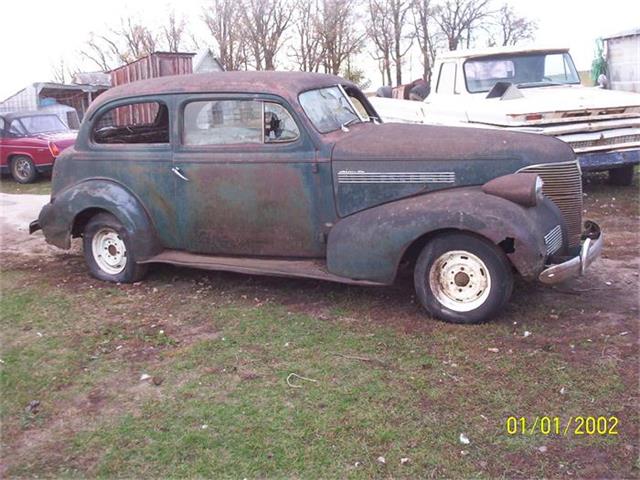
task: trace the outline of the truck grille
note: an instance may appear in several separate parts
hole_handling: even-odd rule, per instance
[[[631,134],[627,135],[590,140],[578,141],[568,141],[569,145],[574,149],[578,149],[602,146],[619,145],[628,143],[632,143],[640,141],[640,134]]]
[[[520,172],[537,173],[543,179],[543,193],[556,204],[563,216],[566,224],[568,246],[573,247],[580,245],[582,229],[582,181],[580,168],[577,161],[554,163],[528,166],[521,169]]]

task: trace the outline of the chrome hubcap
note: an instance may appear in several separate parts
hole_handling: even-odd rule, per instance
[[[491,278],[485,263],[477,256],[467,251],[458,250],[447,252],[436,259],[429,272],[429,282],[430,288],[436,298],[443,306],[457,312],[468,312],[481,306],[487,300],[491,287]]]
[[[21,178],[21,179],[25,179],[29,177],[31,173],[32,169],[31,164],[29,160],[22,158],[18,158],[20,159],[15,160],[14,166],[14,170],[17,176]]]
[[[127,260],[127,255],[125,243],[116,231],[110,228],[103,228],[96,233],[92,240],[92,254],[95,261],[99,268],[108,274],[113,275],[119,274],[125,269]]]

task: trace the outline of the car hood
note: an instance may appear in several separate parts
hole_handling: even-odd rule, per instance
[[[508,126],[517,125],[532,125],[544,123],[563,123],[580,121],[635,117],[640,116],[640,95],[635,93],[609,90],[593,87],[564,85],[558,86],[519,89],[522,97],[502,100],[498,98],[487,99],[485,94],[469,96],[466,105],[466,115],[469,121]],[[540,112],[544,117],[536,121],[527,121],[525,115]]]
[[[495,129],[388,123],[379,125],[369,124],[352,125],[349,132],[336,132],[337,140],[334,145],[332,155],[332,174],[339,216],[346,216],[373,206],[407,197],[447,188],[481,185],[494,178],[514,172],[528,165],[554,162],[573,161],[575,156],[568,144],[551,137]]]
[[[332,159],[339,162],[368,161],[400,162],[404,161],[445,162],[464,162],[476,160],[515,160],[521,167],[530,164],[572,160],[574,156],[573,151],[564,143],[553,138],[530,134],[495,129],[390,123],[376,125],[368,123],[351,126],[351,132],[344,133],[344,137],[337,140],[333,148]]]

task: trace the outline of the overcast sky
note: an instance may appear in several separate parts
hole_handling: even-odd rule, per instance
[[[92,32],[100,32],[117,25],[122,15],[134,15],[154,27],[163,24],[168,12],[174,8],[178,16],[185,15],[195,36],[206,38],[207,31],[200,18],[202,7],[207,0],[183,0],[174,3],[155,0],[109,0],[105,1],[77,0],[0,0],[0,58],[2,62],[0,81],[0,101],[33,82],[52,80],[52,65],[63,58],[69,63],[86,70],[95,70],[95,65],[81,61],[78,51]],[[594,49],[594,41],[597,37],[640,26],[640,0],[508,0],[519,13],[537,20],[536,44],[569,46],[579,70],[589,69]],[[367,59],[368,55],[363,55],[359,66],[365,69],[374,87],[380,85],[379,74]],[[421,73],[420,61],[415,54],[405,68],[405,79],[410,80]]]

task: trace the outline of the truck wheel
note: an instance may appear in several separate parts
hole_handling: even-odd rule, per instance
[[[146,274],[147,266],[136,263],[127,232],[120,222],[113,215],[106,213],[100,213],[91,218],[83,231],[83,245],[85,260],[92,275],[100,280],[119,283],[130,283],[140,280]]]
[[[11,174],[15,181],[22,184],[26,184],[34,182],[37,177],[37,172],[34,164],[31,158],[27,156],[20,155],[15,157],[11,160]]]
[[[414,272],[414,282],[418,298],[423,306],[432,316],[448,322],[469,324],[487,321],[498,313],[510,298],[513,286],[513,278],[510,264],[505,255],[500,249],[488,241],[469,234],[453,233],[438,236],[426,245],[417,260]]]
[[[632,183],[634,175],[634,165],[627,165],[625,166],[609,170],[609,183],[619,186],[630,186]]]

